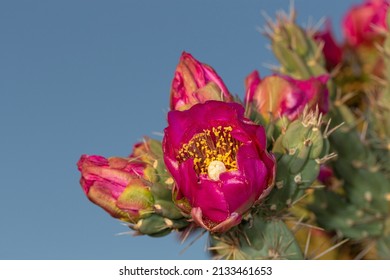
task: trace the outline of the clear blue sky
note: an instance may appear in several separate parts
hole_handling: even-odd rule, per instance
[[[2,0],[0,4],[0,156],[1,196],[0,209],[0,259],[208,259],[205,249],[207,241],[204,237],[183,254],[178,254],[185,246],[179,244],[175,235],[159,239],[115,235],[128,229],[86,199],[80,187],[76,162],[82,153],[107,156],[124,156],[130,153],[133,144],[143,136],[162,131],[165,126],[170,86],[178,59],[183,50],[191,53],[201,61],[212,65],[224,80],[231,92],[243,96],[243,80],[254,68],[269,74],[262,64],[275,62],[267,47],[268,41],[255,29],[264,25],[261,10],[272,16],[279,10],[287,10],[291,1],[249,0],[244,1],[208,0],[197,1],[73,0],[38,0],[34,1]],[[334,29],[338,32],[341,17],[350,5],[361,1],[319,1],[295,0],[299,23],[307,23],[310,16],[314,22],[327,15],[333,20]]]

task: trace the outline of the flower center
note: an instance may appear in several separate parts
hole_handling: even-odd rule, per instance
[[[220,173],[237,169],[236,155],[241,143],[231,136],[232,126],[227,126],[225,127],[220,126],[214,127],[210,130],[206,129],[202,132],[197,134],[187,143],[185,143],[179,151],[177,159],[180,163],[192,157],[194,164],[194,168],[197,174],[208,174],[211,179],[218,180]]]
[[[226,167],[223,162],[219,161],[211,161],[208,167],[208,177],[215,181],[219,180],[219,175],[224,172],[226,171]]]

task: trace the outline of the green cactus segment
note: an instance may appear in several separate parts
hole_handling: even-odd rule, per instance
[[[265,203],[273,213],[282,211],[286,208],[290,207],[304,195],[305,190],[312,185],[313,181],[317,178],[322,157],[328,153],[328,144],[321,131],[318,125],[318,114],[310,113],[310,118],[305,117],[301,120],[297,120],[289,124],[285,132],[279,136],[275,143],[273,150],[278,162],[276,178],[276,186],[269,196]]]
[[[332,149],[338,156],[338,160],[333,162],[332,167],[343,186],[336,189],[315,189],[313,202],[308,209],[314,212],[318,224],[326,230],[338,232],[342,236],[361,241],[366,239],[377,240],[377,251],[379,256],[386,259],[390,258],[390,233],[386,224],[389,219],[390,205],[390,155],[390,85],[388,81],[384,91],[374,103],[374,110],[364,117],[368,120],[367,143],[362,141],[362,137],[358,132],[359,127],[356,114],[340,102],[337,98],[334,81],[329,80],[328,87],[332,99],[336,99],[335,104],[328,115],[332,120],[331,124],[338,125],[344,122],[343,126],[331,134],[325,133],[329,138]],[[276,140],[273,150],[278,159],[278,169],[276,179],[276,189],[272,192],[268,201],[271,209],[282,210],[287,205],[300,197],[306,185],[295,185],[294,174],[300,173],[302,181],[308,180],[318,173],[318,166],[313,161],[313,154],[322,153],[321,158],[329,148],[329,141],[319,141],[312,147],[306,147],[298,144],[302,141],[297,135],[309,135],[299,128],[299,124],[291,124],[287,129],[286,133]],[[310,34],[296,25],[293,16],[291,18],[281,17],[278,22],[269,26],[272,30],[270,34],[272,48],[276,57],[281,64],[281,72],[296,78],[305,79],[315,76],[326,74],[324,59],[321,53],[321,44],[316,43]],[[390,35],[386,40],[384,48],[386,70],[385,79],[390,81]],[[337,85],[341,87],[342,95],[351,92],[346,90],[348,85],[342,68],[336,79]],[[372,89],[365,87],[366,93],[371,93]],[[312,139],[317,139],[315,134],[311,134]],[[355,80],[349,82],[353,88]],[[370,61],[378,57],[364,59]],[[319,133],[318,140],[323,137]],[[390,13],[388,19],[390,27]]]
[[[141,205],[143,210],[135,223],[128,226],[133,229],[138,234],[143,234],[155,237],[165,236],[174,230],[181,230],[187,227],[189,224],[186,217],[181,213],[172,200],[172,190],[173,180],[165,167],[162,149],[161,142],[150,138],[145,138],[143,143],[134,150],[133,156],[138,159],[147,164],[144,174],[145,179],[144,183],[147,187],[130,188],[130,190],[122,194],[124,202],[129,201],[133,202],[136,206]]]
[[[343,183],[342,193],[335,193],[328,190],[320,190],[315,192],[315,201],[311,207],[316,215],[318,224],[328,230],[334,230],[346,237],[356,240],[361,240],[365,238],[377,238],[385,235],[385,222],[388,217],[390,210],[389,198],[390,192],[390,182],[382,172],[379,172],[376,157],[368,147],[362,143],[359,135],[356,129],[355,121],[352,114],[348,108],[344,105],[337,104],[331,112],[331,118],[337,121],[346,120],[345,125],[330,136],[331,146],[337,151],[339,159],[333,163],[333,167],[338,177],[342,179]]]
[[[278,22],[269,26],[272,30],[271,36],[271,46],[274,54],[281,64],[282,66],[281,72],[285,74],[290,75],[296,78],[307,79],[313,76],[317,76],[326,73],[324,58],[322,54],[322,50],[311,36],[309,36],[302,28],[295,24],[293,15],[291,18],[280,18]]]
[[[210,238],[211,251],[217,259],[299,259],[303,259],[303,255],[300,248],[295,239],[293,234],[282,220],[276,219],[267,220],[256,214],[249,220],[244,222],[234,229],[222,235],[211,235]]]
[[[372,102],[373,112],[372,117],[375,130],[374,141],[375,139],[379,159],[381,160],[382,165],[386,167],[385,170],[390,179],[390,32],[388,32],[383,48],[383,54],[385,67],[384,74],[384,79],[387,81],[383,89],[380,93],[378,98],[377,98],[376,102]],[[390,27],[390,12],[388,12],[387,17],[387,23]]]
[[[370,236],[380,236],[383,230],[383,224],[379,219],[374,217],[357,206],[347,201],[347,199],[333,192],[328,192],[324,190],[319,190],[315,192],[315,199],[313,204],[309,207],[316,215],[317,221],[320,226],[330,231],[334,231],[343,236],[356,240],[362,240]]]
[[[380,239],[378,239],[376,248],[378,253],[378,256],[384,259],[390,260],[390,217],[389,215],[385,221],[385,225],[384,234]]]

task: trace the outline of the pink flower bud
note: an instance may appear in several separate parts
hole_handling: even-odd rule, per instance
[[[305,80],[297,80],[288,76],[276,75],[268,76],[261,80],[257,71],[253,71],[246,79],[246,95],[245,100],[254,106],[255,110],[261,114],[266,119],[272,118],[276,119],[281,116],[285,116],[291,120],[295,120],[303,111],[306,106],[312,109],[318,106],[320,112],[325,113],[328,111],[328,91],[326,85],[329,75],[323,75]]]
[[[145,184],[145,180],[141,180],[140,176],[143,174],[144,164],[131,158],[123,158],[113,157],[107,159],[101,156],[92,155],[94,156],[82,155],[77,164],[81,175],[80,183],[87,197],[94,203],[101,207],[113,217],[132,223],[136,222],[141,215],[151,210],[153,206],[153,198],[148,186]]]
[[[233,101],[233,99],[223,81],[214,70],[213,68],[196,60],[190,53],[183,52],[180,58],[179,64],[178,64],[172,84],[170,98],[170,108],[173,110],[184,110],[189,108],[193,105],[199,103],[203,103],[208,100]]]
[[[352,7],[347,13],[343,21],[343,30],[345,38],[350,45],[355,46],[362,44],[372,44],[378,40],[382,40],[384,37],[382,33],[388,29],[386,21],[386,17],[389,6],[389,1],[385,0],[367,0],[363,3]]]

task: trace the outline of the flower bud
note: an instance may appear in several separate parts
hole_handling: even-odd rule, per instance
[[[114,157],[106,159],[100,156],[93,156],[83,155],[78,162],[78,168],[81,173],[81,177],[80,182],[85,193],[91,201],[101,207],[112,216],[119,219],[130,222],[137,221],[141,215],[151,210],[153,206],[153,198],[147,185],[138,178],[143,174],[144,165],[140,162],[135,161],[130,158],[122,158]]]
[[[386,21],[386,17],[389,6],[389,1],[385,0],[367,0],[363,3],[355,6],[350,9],[343,20],[343,29],[344,35],[348,43],[352,46],[357,46],[363,44],[373,44],[374,42],[383,40],[384,34],[388,29]]]
[[[170,98],[170,106],[171,110],[184,110],[189,108],[193,105],[199,103],[203,103],[208,100],[233,101],[233,98],[230,94],[226,86],[222,80],[214,70],[213,68],[196,60],[190,53],[183,52],[176,70],[171,89]]]
[[[312,109],[318,106],[320,112],[325,113],[328,111],[328,91],[326,85],[329,75],[323,75],[305,80],[297,80],[288,76],[276,75],[268,76],[261,80],[257,71],[253,71],[246,79],[246,101],[253,105],[256,111],[262,115],[265,120],[269,120],[270,118],[277,119],[282,116],[286,116],[291,121],[296,119],[303,111],[306,106]]]

